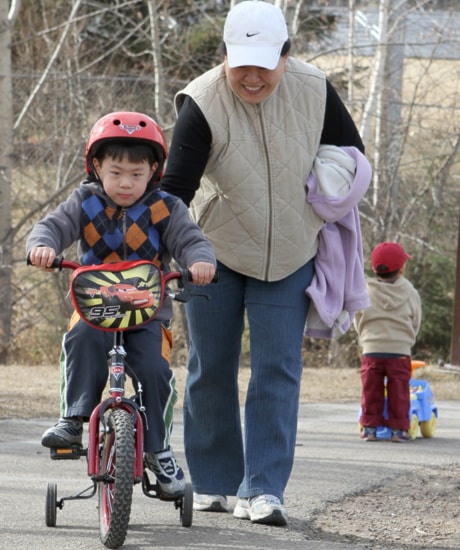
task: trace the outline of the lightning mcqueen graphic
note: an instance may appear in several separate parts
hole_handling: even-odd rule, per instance
[[[140,309],[150,307],[154,305],[155,300],[154,296],[150,290],[141,290],[130,284],[125,284],[120,283],[109,286],[101,286],[100,291],[104,302],[111,304],[116,304],[116,303],[129,305],[133,308]]]

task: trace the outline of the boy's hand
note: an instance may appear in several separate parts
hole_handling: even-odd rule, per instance
[[[191,272],[192,276],[192,283],[199,285],[205,285],[211,283],[216,271],[214,265],[210,263],[206,262],[196,262],[189,267],[189,271]]]
[[[53,262],[56,257],[56,251],[52,248],[44,246],[38,247],[33,247],[30,252],[29,257],[32,264],[38,268],[50,271],[52,271],[51,266]]]

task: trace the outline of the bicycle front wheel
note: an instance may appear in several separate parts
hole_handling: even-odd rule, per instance
[[[134,429],[132,415],[127,411],[120,409],[112,409],[106,415],[106,432],[103,437],[100,459],[100,479],[98,483],[99,511],[100,539],[107,548],[115,549],[121,547],[126,537],[128,527],[131,508],[134,479],[134,462],[135,458],[134,443]]]

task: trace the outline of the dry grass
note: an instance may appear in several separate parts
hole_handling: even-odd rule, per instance
[[[0,418],[12,418],[57,417],[59,413],[59,366],[30,366],[10,365],[0,367],[2,386],[0,393]],[[359,370],[352,368],[305,368],[303,378],[301,396],[301,403],[323,402],[359,402],[360,394],[360,385]],[[437,401],[458,399],[460,395],[460,372],[453,372],[432,366],[416,370],[416,377],[428,380]],[[178,408],[182,407],[182,399],[186,373],[185,367],[176,367],[175,372],[179,397]],[[240,374],[241,401],[243,401],[247,382],[250,372],[248,368],[242,368]]]

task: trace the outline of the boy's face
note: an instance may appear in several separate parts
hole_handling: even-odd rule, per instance
[[[156,170],[158,163],[154,163],[151,167],[147,160],[142,162],[136,163],[129,162],[126,156],[121,160],[112,159],[114,158],[107,156],[100,162],[94,157],[93,162],[96,173],[103,186],[105,192],[116,205],[126,208],[132,206],[145,192],[148,183]]]

